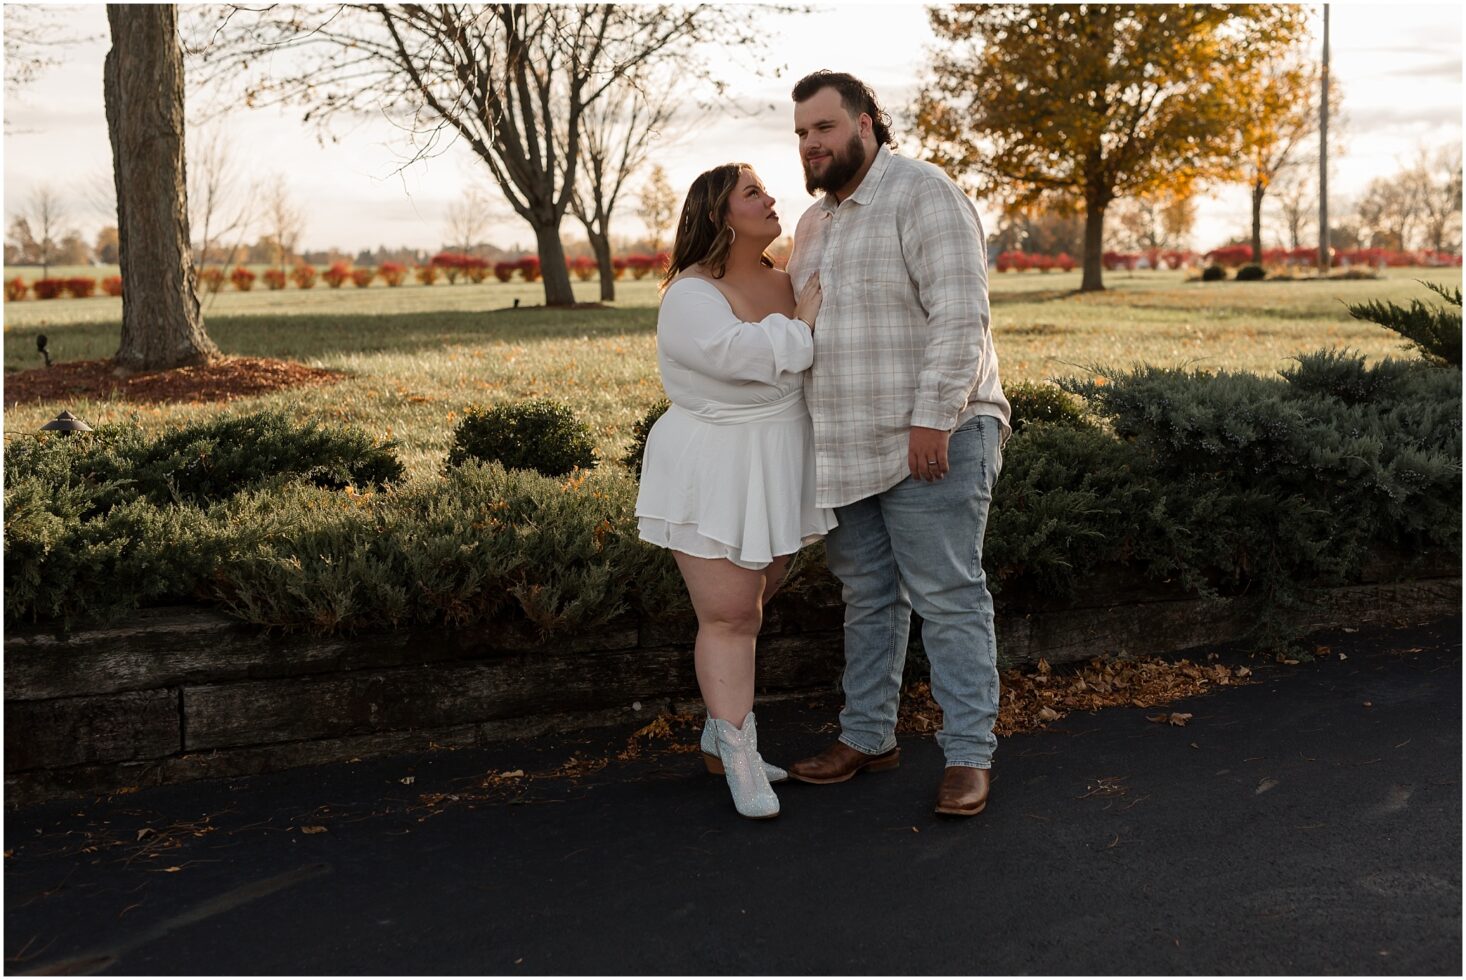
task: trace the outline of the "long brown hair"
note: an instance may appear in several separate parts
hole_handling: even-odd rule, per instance
[[[662,292],[681,271],[700,263],[704,264],[716,279],[725,274],[728,255],[734,239],[733,230],[727,223],[728,200],[737,186],[741,172],[753,169],[747,163],[728,163],[703,172],[693,182],[684,202],[678,224],[671,259],[660,285]],[[764,266],[774,267],[773,259],[766,252],[759,257]]]

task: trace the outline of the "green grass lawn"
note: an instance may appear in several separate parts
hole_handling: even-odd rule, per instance
[[[622,455],[636,419],[662,394],[655,359],[656,284],[649,280],[618,282],[615,307],[597,310],[543,310],[539,284],[418,285],[269,290],[203,296],[206,328],[224,353],[285,358],[349,373],[341,384],[287,391],[231,403],[242,410],[276,406],[303,417],[347,421],[403,443],[402,459],[415,476],[440,467],[456,420],[467,406],[545,395],[567,401],[592,427],[603,459]],[[1381,281],[1187,283],[1182,272],[1106,273],[1106,293],[1078,295],[1079,272],[993,274],[993,331],[1005,381],[1085,373],[1094,365],[1128,366],[1138,362],[1272,373],[1298,352],[1329,346],[1352,347],[1373,360],[1403,353],[1397,335],[1347,316],[1345,301],[1434,299],[1415,279],[1461,286],[1458,269],[1388,270]],[[40,366],[34,336],[45,332],[56,360],[110,357],[117,347],[122,301],[105,297],[5,303],[4,364],[6,373]],[[221,410],[219,405],[146,406],[80,399],[74,403],[18,406],[5,411],[5,435],[33,431],[64,407],[95,425],[134,416],[148,428]],[[587,302],[598,298],[598,283],[575,283],[576,296]]]

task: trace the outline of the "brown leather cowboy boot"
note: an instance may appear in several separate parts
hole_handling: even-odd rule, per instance
[[[817,784],[829,784],[847,781],[862,770],[877,771],[896,768],[900,761],[900,750],[898,746],[880,755],[868,755],[838,741],[818,755],[794,763],[789,768],[789,777],[806,783]]]
[[[990,770],[965,766],[950,766],[945,769],[938,791],[935,812],[939,814],[958,816],[971,816],[982,812],[987,803],[990,781]]]

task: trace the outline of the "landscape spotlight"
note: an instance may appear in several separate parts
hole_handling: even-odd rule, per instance
[[[58,431],[66,435],[79,431],[88,432],[93,430],[85,421],[72,415],[69,411],[63,410],[58,416],[41,427],[41,431]]]

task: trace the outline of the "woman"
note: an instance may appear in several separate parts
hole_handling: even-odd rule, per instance
[[[772,199],[747,164],[728,164],[705,172],[694,181],[682,209],[658,318],[658,357],[662,380],[672,405],[648,434],[636,512],[642,539],[673,551],[698,618],[695,669],[708,714],[701,744],[709,771],[725,775],[739,813],[756,819],[777,816],[780,805],[769,783],[788,777],[783,770],[764,764],[758,752],[753,704],[755,647],[764,605],[778,589],[793,554],[835,526],[833,510],[815,508],[811,422],[803,398],[803,373],[812,365],[814,324],[821,300],[817,276],[796,301],[788,275],[774,268],[765,250],[782,232]]]

